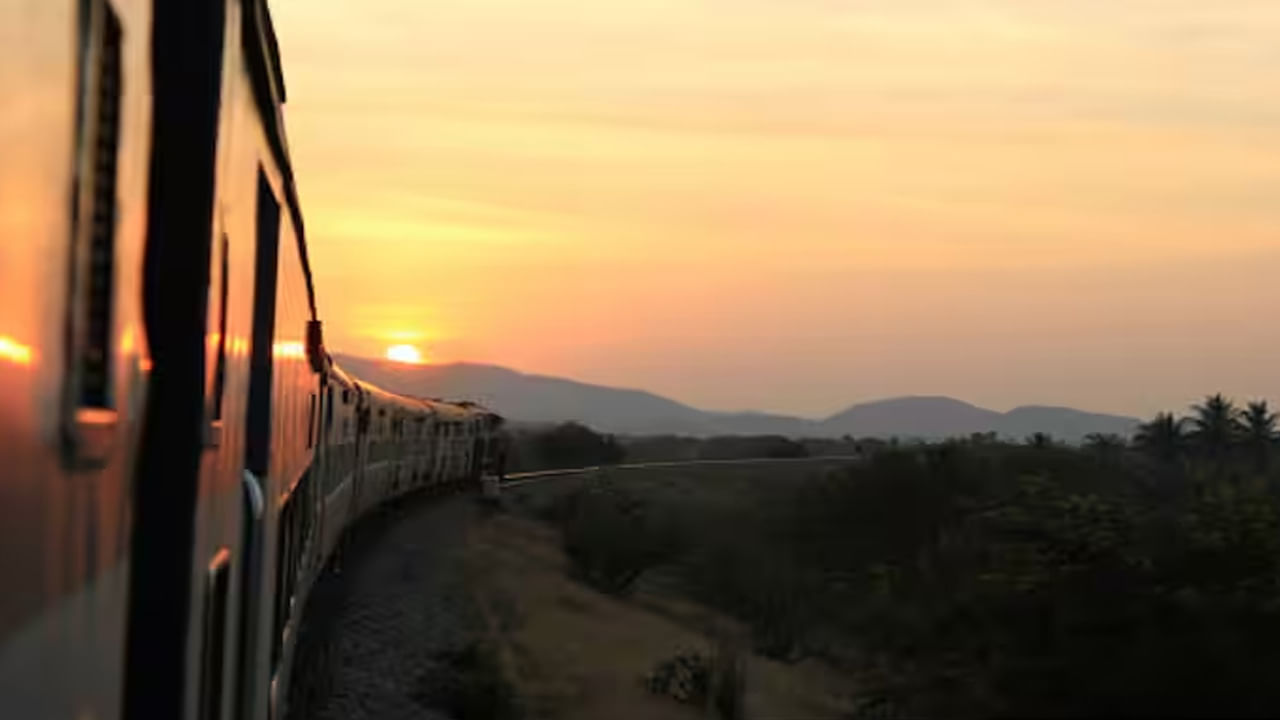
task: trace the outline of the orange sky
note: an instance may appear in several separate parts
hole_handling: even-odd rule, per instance
[[[436,361],[468,360],[651,390],[703,407],[826,414],[854,401],[899,394],[942,393],[1000,409],[1035,402],[1142,414],[1182,405],[1207,391],[1280,399],[1280,21],[1277,0],[448,0],[273,0],[289,92],[286,119],[311,241],[318,296],[329,343],[340,351],[380,355],[389,344],[415,343]]]

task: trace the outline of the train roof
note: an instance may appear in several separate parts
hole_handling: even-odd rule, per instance
[[[357,383],[356,379],[344,370],[330,359],[328,366],[330,379],[337,383],[349,388],[355,387]]]
[[[451,402],[435,398],[425,398],[402,395],[391,391],[350,375],[331,359],[328,365],[331,376],[337,383],[350,387],[357,388],[374,400],[399,406],[407,410],[428,412],[442,420],[460,422],[468,419],[485,418],[502,420],[501,416],[479,404],[468,401]]]
[[[446,402],[436,399],[424,399],[419,400],[432,409],[433,413],[442,419],[454,421],[462,421],[474,416],[475,413],[465,407],[455,403]]]
[[[400,406],[404,409],[418,411],[429,410],[419,400],[391,392],[366,381],[357,379],[356,383],[371,399],[378,402]]]

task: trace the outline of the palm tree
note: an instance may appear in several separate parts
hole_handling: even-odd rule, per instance
[[[1214,460],[1220,460],[1234,443],[1238,435],[1238,411],[1232,402],[1224,397],[1220,392],[1206,398],[1203,403],[1191,406],[1196,416],[1192,420],[1194,427],[1192,435],[1198,445]]]
[[[1172,413],[1161,412],[1151,421],[1140,425],[1134,439],[1134,444],[1147,452],[1164,460],[1172,461],[1185,450],[1186,440],[1183,430],[1184,419],[1175,417]]]
[[[1277,423],[1280,418],[1277,414],[1270,411],[1266,400],[1250,402],[1240,416],[1239,430],[1254,457],[1257,468],[1264,471],[1268,468],[1271,450],[1280,436],[1277,431]]]

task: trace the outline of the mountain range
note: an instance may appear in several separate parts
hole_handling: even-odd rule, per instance
[[[1021,439],[1035,432],[1044,432],[1061,441],[1078,442],[1090,433],[1132,434],[1139,422],[1137,418],[1088,412],[1066,407],[1027,405],[1002,413],[944,396],[910,396],[858,403],[823,420],[757,412],[721,412],[701,410],[649,392],[589,384],[561,378],[523,373],[499,366],[467,363],[413,365],[377,359],[335,355],[336,362],[350,372],[388,390],[408,395],[479,402],[517,423],[578,421],[599,431],[618,434],[672,434],[693,436],[771,434],[795,437],[891,437],[929,439],[963,436],[976,432],[996,432],[999,436]]]

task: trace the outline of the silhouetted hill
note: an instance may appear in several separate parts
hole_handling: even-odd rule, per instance
[[[822,421],[819,425],[824,435],[885,436],[940,438],[969,434],[973,432],[1000,431],[1001,414],[950,398],[930,396],[912,396],[888,399],[855,405]]]
[[[1087,412],[1065,407],[1039,406],[1021,406],[1004,414],[946,397],[917,397],[913,396],[889,399],[855,405],[819,423],[823,435],[882,436],[897,436],[905,438],[936,439],[967,435],[977,432],[995,432],[1001,437],[1021,440],[1036,432],[1044,432],[1056,439],[1069,442],[1080,442],[1089,433],[1109,433],[1129,437],[1140,422],[1136,418]]]
[[[339,355],[336,362],[357,376],[393,391],[418,396],[477,401],[520,423],[577,421],[604,432],[623,434],[748,435],[891,437],[935,439],[990,431],[1019,440],[1035,432],[1045,432],[1057,439],[1075,443],[1092,432],[1130,435],[1139,421],[1133,418],[1085,412],[1064,407],[1022,406],[1004,414],[943,396],[902,397],[857,404],[821,421],[752,411],[735,413],[703,411],[645,391],[606,387],[546,376],[527,374],[497,366],[463,363],[440,365],[407,365],[383,360]]]
[[[715,434],[716,430],[708,415],[696,409],[644,391],[611,388],[546,376],[527,374],[496,366],[465,363],[438,365],[409,365],[377,359],[335,356],[336,361],[355,375],[392,391],[418,396],[477,401],[515,421],[536,422],[577,421],[604,432],[644,434],[668,433],[698,435]]]

